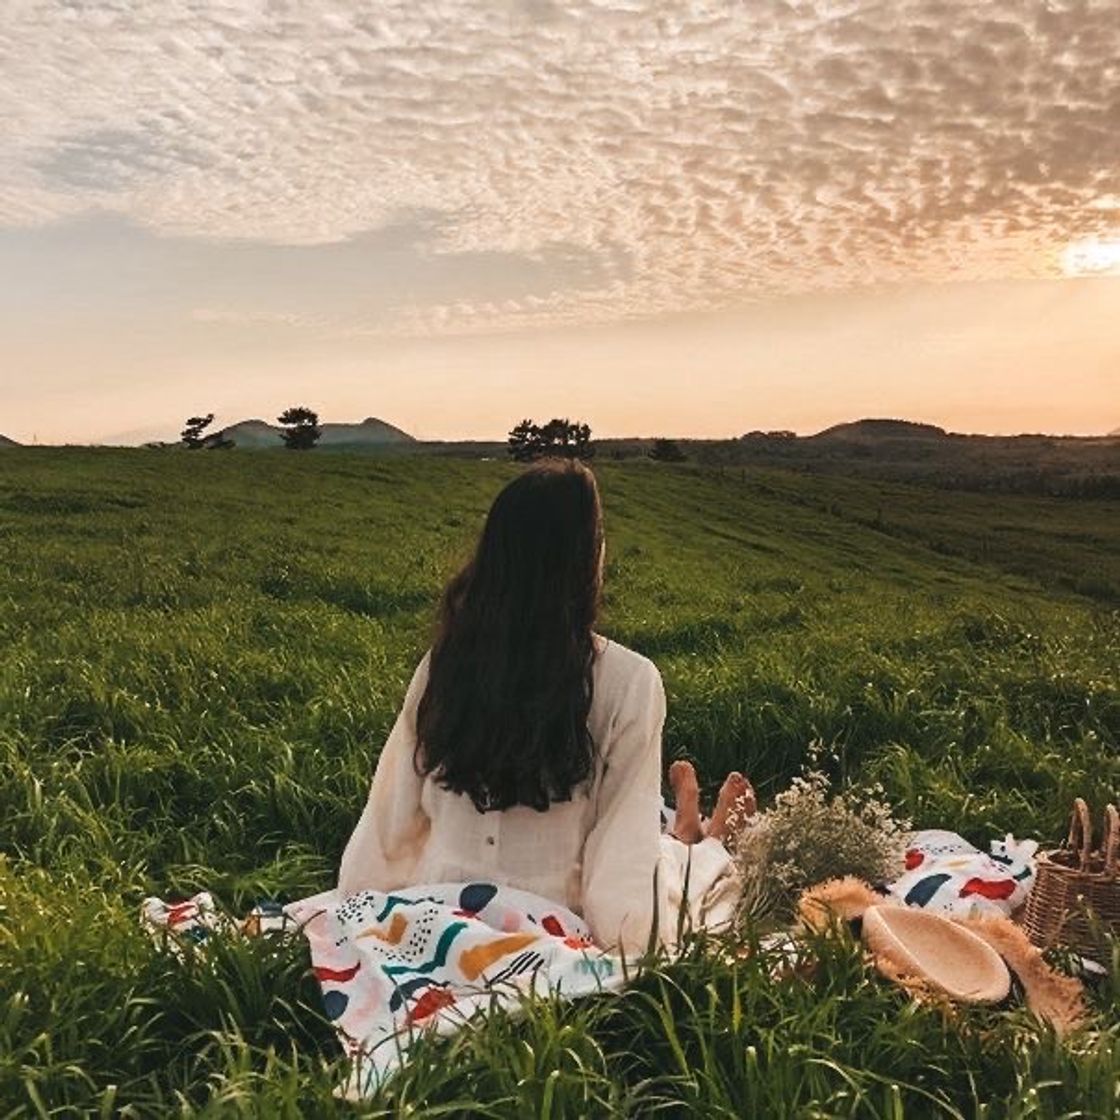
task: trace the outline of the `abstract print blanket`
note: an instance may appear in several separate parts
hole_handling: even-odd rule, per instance
[[[257,907],[245,922],[235,924],[219,916],[206,892],[176,905],[148,898],[141,913],[145,925],[179,954],[202,945],[212,936],[302,931],[309,945],[312,969],[322,988],[324,1010],[336,1028],[350,1063],[350,1076],[339,1095],[356,1100],[370,1095],[406,1058],[411,1043],[421,1032],[450,1033],[462,1027],[476,1012],[496,1008],[516,1011],[527,994],[575,997],[619,989],[626,977],[622,961],[594,947],[584,922],[568,909],[527,892],[482,882],[422,886],[389,894],[369,890],[340,900],[332,890],[282,907]]]
[[[369,890],[338,901],[332,891],[285,908],[300,925],[309,943],[313,970],[322,987],[326,1012],[337,1028],[353,1067],[344,1095],[352,1099],[366,1096],[405,1059],[409,1045],[418,1032],[449,1033],[460,1028],[475,1012],[496,1007],[516,1009],[528,993],[574,997],[619,988],[625,976],[620,961],[593,946],[587,927],[574,913],[527,892],[480,882],[431,886],[389,894]]]
[[[889,893],[909,905],[956,917],[1010,916],[1025,903],[1035,876],[1035,856],[1039,844],[1032,840],[1017,840],[1009,834],[1002,840],[991,842],[989,853],[983,853],[956,833],[945,830],[925,830],[911,836],[905,855],[905,871],[887,888]]]

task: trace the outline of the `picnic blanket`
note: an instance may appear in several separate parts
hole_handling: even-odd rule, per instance
[[[350,1075],[338,1095],[354,1100],[369,1096],[407,1057],[411,1044],[421,1032],[452,1033],[480,1011],[498,1008],[516,1012],[529,994],[574,998],[619,988],[628,972],[622,960],[595,947],[585,923],[570,910],[528,892],[483,882],[432,885],[388,894],[372,890],[340,899],[333,890],[286,905],[259,904],[242,923],[221,915],[207,891],[175,904],[151,897],[141,906],[144,925],[179,955],[199,949],[212,937],[302,932],[309,945],[312,969],[322,988],[324,1011],[336,1028],[350,1064]]]
[[[924,830],[913,835],[906,848],[904,872],[887,887],[888,893],[913,906],[956,917],[1009,916],[1024,904],[1035,877],[1035,856],[1039,844],[1032,840],[1017,840],[1011,835],[991,843],[989,853],[984,853],[957,834],[946,830]]]
[[[266,934],[296,932],[297,921],[278,902],[266,901],[256,904],[242,921],[236,922],[217,908],[210,893],[202,890],[187,900],[170,903],[155,897],[145,899],[141,907],[141,922],[159,943],[165,944],[180,959],[189,946],[203,946],[213,934],[259,936]]]
[[[370,890],[339,900],[330,892],[285,908],[301,925],[310,947],[313,970],[323,989],[324,1006],[351,1059],[351,1075],[342,1095],[354,1099],[366,1096],[406,1059],[409,1047],[419,1032],[449,1033],[461,1028],[476,1012],[495,1008],[517,1011],[528,994],[576,997],[619,988],[626,975],[621,960],[595,947],[585,924],[570,910],[528,892],[484,882],[430,886],[388,894]]]
[[[323,1004],[350,1061],[350,1074],[339,1095],[355,1100],[370,1096],[407,1058],[410,1045],[423,1032],[450,1033],[462,1028],[477,1012],[497,1008],[517,1012],[526,996],[547,994],[573,998],[619,989],[632,970],[625,961],[594,946],[585,922],[567,908],[528,892],[481,881],[420,886],[391,893],[368,891],[340,899],[332,890],[286,905],[259,903],[241,923],[222,916],[206,891],[176,904],[149,897],[142,906],[142,922],[179,955],[201,946],[212,936],[302,933],[309,946],[312,969],[322,988]],[[1010,913],[1024,902],[1033,880],[1036,843],[1007,837],[985,854],[954,833],[931,829],[912,836],[900,877],[885,889],[909,905],[962,917]],[[692,925],[719,929],[734,912],[736,893],[728,855],[715,840],[691,847],[665,840],[661,869],[673,883],[669,904],[683,906]],[[679,884],[693,883],[686,896]]]

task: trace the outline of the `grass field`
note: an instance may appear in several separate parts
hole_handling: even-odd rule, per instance
[[[207,963],[180,964],[155,950],[136,922],[140,898],[210,889],[235,913],[262,897],[292,898],[328,886],[411,670],[425,647],[435,594],[472,542],[490,500],[512,467],[446,459],[23,449],[0,454],[0,1115],[347,1115],[331,1095],[339,1058],[299,941],[229,944]],[[603,631],[655,658],[670,696],[665,755],[692,757],[710,784],[733,765],[749,770],[764,797],[782,787],[819,739],[839,780],[877,779],[915,824],[956,828],[978,842],[1007,831],[1058,839],[1075,793],[1099,807],[1120,789],[1120,525],[1116,503],[994,497],[750,470],[706,471],[634,461],[601,465],[610,564]],[[623,996],[571,1006],[536,1003],[519,1021],[498,1017],[448,1043],[428,1044],[370,1112],[388,1116],[579,1116],[583,1115],[1101,1117],[1120,1115],[1120,970],[1095,991],[1093,1028],[1061,1043],[1023,1014],[922,1010],[867,974],[853,945],[826,943],[815,979],[771,981],[764,956],[729,964],[696,943],[683,961],[652,970]]]

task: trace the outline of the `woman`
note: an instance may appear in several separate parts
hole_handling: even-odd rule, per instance
[[[670,776],[678,800],[673,836],[661,836],[661,736],[666,701],[659,671],[647,658],[593,632],[603,580],[604,541],[599,497],[592,473],[577,461],[535,465],[506,486],[494,501],[473,558],[452,580],[443,595],[435,641],[415,671],[401,711],[378,761],[367,804],[342,858],[338,894],[480,879],[530,891],[582,914],[598,944],[637,953],[648,945],[656,915],[660,940],[673,941],[686,868],[699,880],[725,880],[729,859],[720,842],[732,803],[750,793],[741,775],[729,776],[707,834],[702,833],[695,775],[688,763],[675,763]]]

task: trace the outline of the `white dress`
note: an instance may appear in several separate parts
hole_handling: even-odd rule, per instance
[[[378,760],[367,803],[342,857],[338,887],[340,897],[368,889],[388,891],[416,885],[481,880],[519,888],[563,904],[585,919],[599,945],[637,954],[648,945],[656,914],[658,941],[670,946],[676,939],[687,873],[689,921],[716,925],[728,918],[735,901],[730,856],[716,839],[689,847],[661,834],[661,733],[667,707],[660,672],[648,658],[596,634],[593,701],[587,722],[598,752],[590,788],[574,791],[570,801],[553,803],[544,813],[525,806],[479,813],[468,796],[443,789],[433,777],[417,775],[413,762],[416,745],[416,709],[428,681],[427,653],[414,673],[401,711]]]

